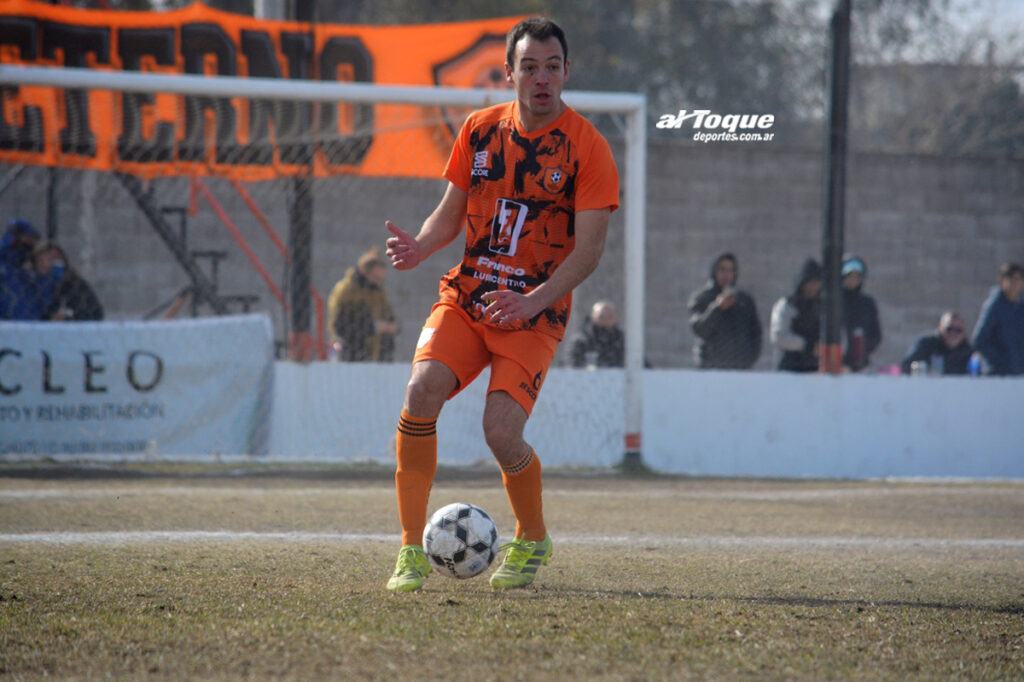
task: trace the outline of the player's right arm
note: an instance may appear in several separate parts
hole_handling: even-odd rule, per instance
[[[433,253],[453,241],[461,231],[466,218],[468,194],[449,181],[446,192],[438,206],[423,224],[418,234],[414,237],[387,220],[385,225],[392,235],[386,242],[386,253],[395,268],[399,270],[412,269],[424,261]]]

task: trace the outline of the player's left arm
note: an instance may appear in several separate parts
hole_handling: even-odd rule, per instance
[[[599,263],[604,249],[611,209],[605,208],[578,211],[575,215],[575,247],[549,279],[525,295],[509,290],[490,291],[483,294],[481,298],[490,302],[484,312],[493,322],[504,323],[531,319],[572,291],[594,271]]]

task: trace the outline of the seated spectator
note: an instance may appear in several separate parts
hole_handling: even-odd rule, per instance
[[[692,295],[688,304],[690,326],[695,336],[694,354],[697,367],[708,369],[749,369],[757,360],[762,350],[762,327],[753,299],[746,293],[735,288],[738,275],[738,262],[732,253],[723,253],[712,264],[709,280],[703,288]]]
[[[333,289],[328,299],[328,312],[329,328],[333,341],[341,345],[341,360],[351,362],[391,362],[394,358],[395,343],[394,339],[399,330],[391,304],[383,287],[389,267],[377,249],[371,249],[360,257],[355,268],[350,268]]]
[[[964,319],[955,311],[947,311],[941,315],[936,332],[922,336],[916,341],[900,364],[902,374],[910,374],[912,362],[927,362],[930,372],[946,375],[963,375],[968,373],[968,362],[973,351],[971,345],[967,339]]]
[[[797,277],[792,293],[779,299],[774,305],[771,314],[770,336],[772,344],[783,351],[778,366],[779,370],[799,372],[816,372],[819,368],[821,317],[820,295],[823,283],[822,267],[815,259],[809,258],[804,262]]]
[[[1024,374],[1024,292],[1024,267],[1016,263],[1005,263],[1000,267],[998,284],[993,288],[983,305],[973,335],[973,345],[991,369],[989,373],[998,376],[1014,376]]]
[[[32,253],[41,236],[29,222],[21,219],[12,219],[0,242],[0,320],[40,320],[42,315],[44,299],[49,299],[49,291],[44,291],[32,267]]]
[[[104,319],[104,310],[93,288],[70,264],[64,250],[53,241],[43,241],[38,244],[33,252],[33,262],[36,274],[41,287],[50,293],[49,300],[43,302],[42,314],[40,319],[52,321],[95,321]]]
[[[571,349],[571,360],[573,367],[624,367],[624,334],[617,324],[617,313],[613,304],[602,300],[594,303],[589,316],[584,322],[581,332],[575,337]]]

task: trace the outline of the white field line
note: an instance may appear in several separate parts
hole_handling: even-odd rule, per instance
[[[579,498],[598,497],[603,499],[626,498],[693,500],[769,502],[776,501],[828,500],[837,498],[972,495],[983,497],[998,495],[1024,497],[1024,486],[950,485],[914,485],[895,487],[872,487],[754,490],[720,489],[706,490],[646,489],[618,490],[596,489],[548,489],[543,493],[547,497]],[[272,495],[291,497],[327,497],[393,494],[393,486],[385,485],[365,487],[190,487],[180,486],[158,487],[122,487],[114,486],[74,488],[0,489],[0,502],[42,499],[82,499],[165,496],[202,497],[258,497]],[[467,489],[435,486],[433,491],[448,493]],[[499,486],[493,487],[495,492],[502,492]]]
[[[914,538],[848,537],[694,536],[568,535],[555,538],[558,543],[587,546],[632,546],[638,549],[669,547],[762,549],[869,549],[920,550],[966,548],[971,549],[1024,549],[1024,539],[1006,538]],[[399,534],[364,533],[194,531],[141,531],[113,532],[84,532],[9,533],[0,535],[0,544],[17,544],[118,546],[163,543],[190,544],[205,542],[244,542],[335,543],[346,544],[376,542],[399,543]]]

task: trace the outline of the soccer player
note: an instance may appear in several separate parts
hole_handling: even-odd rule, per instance
[[[539,565],[547,563],[553,548],[543,518],[541,460],[523,437],[523,431],[568,322],[572,291],[599,265],[611,212],[618,208],[618,173],[608,144],[593,126],[563,102],[560,93],[570,74],[566,39],[561,27],[545,18],[530,18],[513,27],[507,37],[505,76],[517,95],[514,101],[473,112],[461,129],[442,175],[449,181],[444,196],[414,237],[387,220],[387,254],[396,270],[411,270],[467,229],[462,260],[440,279],[438,303],[432,308],[419,338],[398,426],[396,488],[403,543],[388,590],[418,591],[432,568],[420,544],[437,460],[436,421],[444,403],[467,385],[489,364],[491,371],[483,418],[484,437],[502,470],[502,480],[517,523],[515,537],[489,583],[496,588],[523,587],[532,583]]]

